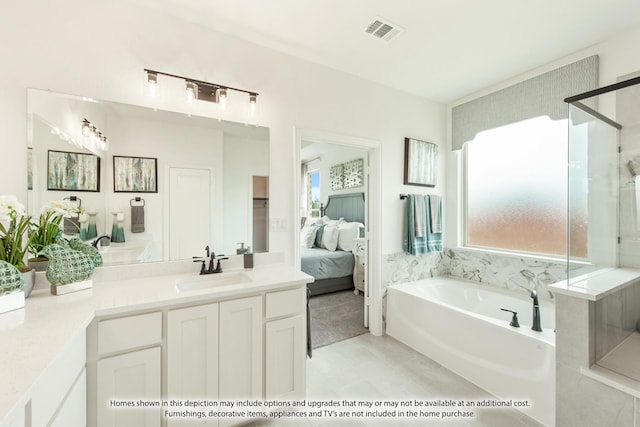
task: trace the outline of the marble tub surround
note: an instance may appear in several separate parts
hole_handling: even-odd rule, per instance
[[[286,265],[276,264],[260,265],[250,271],[242,271],[252,279],[243,284],[226,285],[188,292],[177,292],[176,282],[187,277],[198,277],[199,267],[189,260],[148,265],[99,268],[92,288],[86,290],[57,297],[50,295],[47,285],[35,289],[23,310],[19,310],[22,316],[0,316],[0,341],[5,349],[11,349],[0,354],[0,421],[0,425],[15,408],[20,409],[24,404],[25,398],[54,360],[66,349],[73,338],[83,333],[94,317],[115,315],[137,311],[159,310],[168,305],[196,305],[204,303],[208,300],[231,298],[241,295],[269,291],[311,281],[311,277]],[[238,262],[241,270],[243,260],[241,255]]]
[[[548,286],[566,278],[566,263],[549,261],[513,255],[501,254],[469,249],[457,249],[445,248],[443,252],[439,253],[416,256],[400,252],[385,257],[384,274],[383,278],[385,286],[417,280],[442,275],[448,275],[486,285],[517,292],[528,295],[532,289],[537,289],[539,298],[553,300],[553,294]]]

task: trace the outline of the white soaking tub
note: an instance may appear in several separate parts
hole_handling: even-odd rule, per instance
[[[542,332],[532,331],[532,299],[526,296],[450,277],[435,277],[388,287],[387,302],[387,334],[406,344],[499,398],[505,400],[529,401],[530,406],[516,408],[547,426],[555,426],[555,311],[553,303],[540,300]],[[504,312],[501,307],[518,312],[520,328],[510,327],[511,313]]]

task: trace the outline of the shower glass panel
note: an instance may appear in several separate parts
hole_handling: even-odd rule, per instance
[[[595,97],[569,104],[568,185],[568,230],[567,253],[567,276],[570,284],[575,285],[587,274],[605,268],[618,266],[619,230],[619,142],[620,126],[612,120],[597,111],[593,106],[600,105],[605,106],[611,103]]]

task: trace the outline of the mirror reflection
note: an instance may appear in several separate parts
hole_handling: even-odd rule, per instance
[[[269,132],[267,128],[61,94],[35,89],[28,89],[29,130],[28,135],[28,210],[36,217],[43,206],[60,201],[77,207],[78,217],[64,222],[65,237],[77,236],[89,242],[106,235],[99,245],[106,265],[184,259],[204,255],[206,245],[218,254],[236,254],[244,251],[263,252],[268,251],[269,165]],[[91,136],[93,127],[97,136]]]

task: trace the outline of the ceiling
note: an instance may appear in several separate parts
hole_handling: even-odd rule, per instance
[[[535,1],[511,0],[200,0],[128,0],[251,42],[439,102],[450,102],[608,39],[631,28],[640,26],[640,0],[539,0]],[[388,42],[366,34],[365,28],[379,16],[404,29]]]

